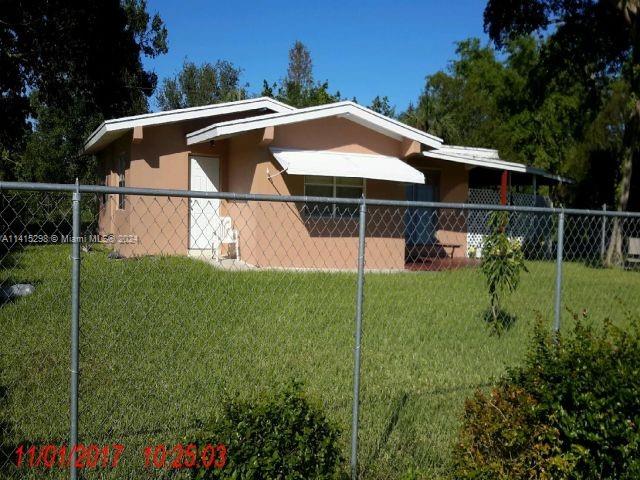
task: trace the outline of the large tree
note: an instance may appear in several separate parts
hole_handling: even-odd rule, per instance
[[[296,41],[289,52],[289,63],[287,73],[286,82],[297,86],[303,89],[312,87],[313,83],[313,66],[310,52],[306,46],[300,41]]]
[[[271,84],[265,80],[263,84],[262,95],[273,97],[290,105],[300,108],[324,104],[338,101],[341,97],[340,92],[330,93],[328,81],[318,83],[314,80],[311,55],[309,49],[301,42],[297,40],[289,51],[289,63],[286,77],[278,83]]]
[[[83,139],[103,118],[147,112],[147,99],[154,91],[157,80],[155,74],[144,69],[141,56],[152,57],[167,51],[167,32],[159,15],[150,16],[144,0],[108,0],[97,2],[74,0],[52,0],[37,2],[0,0],[0,111],[11,120],[0,125],[1,175],[5,178],[44,181],[70,181],[76,176],[89,180],[94,176],[90,164],[79,155]]]
[[[579,80],[594,98],[598,98],[611,112],[611,102],[616,103],[617,116],[596,115],[600,125],[605,131],[620,132],[620,156],[613,166],[617,171],[617,191],[616,202],[618,210],[627,210],[634,180],[633,170],[640,144],[640,0],[489,0],[484,14],[485,28],[494,42],[502,47],[507,41],[518,36],[535,32],[548,37],[544,54],[546,68],[556,75],[564,74]],[[620,223],[615,221],[607,256],[607,263],[618,263],[622,256],[622,235]]]
[[[229,61],[219,59],[215,64],[205,63],[199,66],[192,62],[185,61],[181,70],[175,77],[164,79],[157,95],[157,103],[161,110],[177,109],[218,103],[243,99],[247,97],[246,85],[241,85],[240,80],[242,70]]]
[[[490,46],[483,46],[477,38],[458,42],[455,58],[446,71],[440,71],[427,77],[425,88],[416,105],[409,108],[401,117],[405,122],[442,137],[446,143],[499,149],[503,158],[534,165],[559,173],[580,176],[572,161],[582,131],[586,105],[582,100],[583,90],[569,82],[558,85],[551,83],[541,92],[540,52],[542,43],[525,36],[509,41],[502,56]]]

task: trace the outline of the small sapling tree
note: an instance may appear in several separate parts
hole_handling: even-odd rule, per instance
[[[509,238],[505,232],[509,221],[508,212],[494,212],[489,219],[489,224],[491,232],[486,238],[483,246],[481,268],[487,284],[490,301],[490,308],[485,317],[498,333],[505,327],[512,323],[513,317],[502,310],[501,306],[504,295],[514,292],[517,288],[520,280],[521,271],[528,271],[525,264],[521,245],[518,240]]]

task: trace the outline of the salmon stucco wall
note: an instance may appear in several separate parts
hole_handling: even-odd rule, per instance
[[[358,236],[358,218],[321,218],[309,216],[302,206],[276,202],[228,202],[228,211],[239,234],[241,258],[248,263],[262,267],[352,269],[357,268]],[[324,120],[277,127],[271,146],[278,148],[294,148],[377,154],[398,156],[402,143],[344,119],[335,118]],[[258,145],[263,132],[257,130],[229,139],[229,191],[299,196],[304,194],[304,177],[280,172],[281,168],[267,147]],[[367,235],[367,267],[377,269],[404,269],[404,231],[402,213],[397,211],[395,216],[383,222],[368,222]],[[404,185],[394,182],[367,180],[366,193],[369,198],[404,199]]]
[[[133,143],[131,134],[125,135],[99,154],[106,186],[118,186],[118,159],[120,155],[126,155],[125,186],[131,187],[155,188],[185,190],[189,189],[189,158],[191,154],[216,156],[220,158],[221,171],[220,176],[223,188],[226,169],[226,141],[219,142],[214,146],[207,144],[186,147],[185,134],[207,124],[201,121],[184,124],[157,126],[143,129],[143,140],[138,143]],[[107,195],[101,209],[99,224],[101,235],[113,234],[114,248],[123,255],[187,254],[189,229],[189,199],[177,197],[125,195],[125,209],[119,209],[118,195]]]

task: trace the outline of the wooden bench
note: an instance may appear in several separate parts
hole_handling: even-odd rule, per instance
[[[454,258],[455,249],[463,247],[461,244],[451,243],[446,243],[434,242],[436,243],[407,245],[408,254],[407,257],[412,261],[420,260],[424,258],[440,258],[440,252],[444,252],[446,257],[452,259]],[[446,250],[451,249],[450,255]]]
[[[454,258],[454,253],[456,248],[459,248],[463,246],[460,244],[446,243],[448,244],[437,244],[443,248],[451,248],[451,253],[449,258]]]

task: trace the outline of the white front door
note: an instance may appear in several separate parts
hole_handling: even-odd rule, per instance
[[[220,218],[220,200],[207,198],[190,198],[190,239],[189,248],[195,250],[214,250],[220,245],[220,240],[216,234],[219,230]],[[196,191],[215,192],[219,191],[219,158],[209,157],[191,156],[190,161],[190,190]]]

